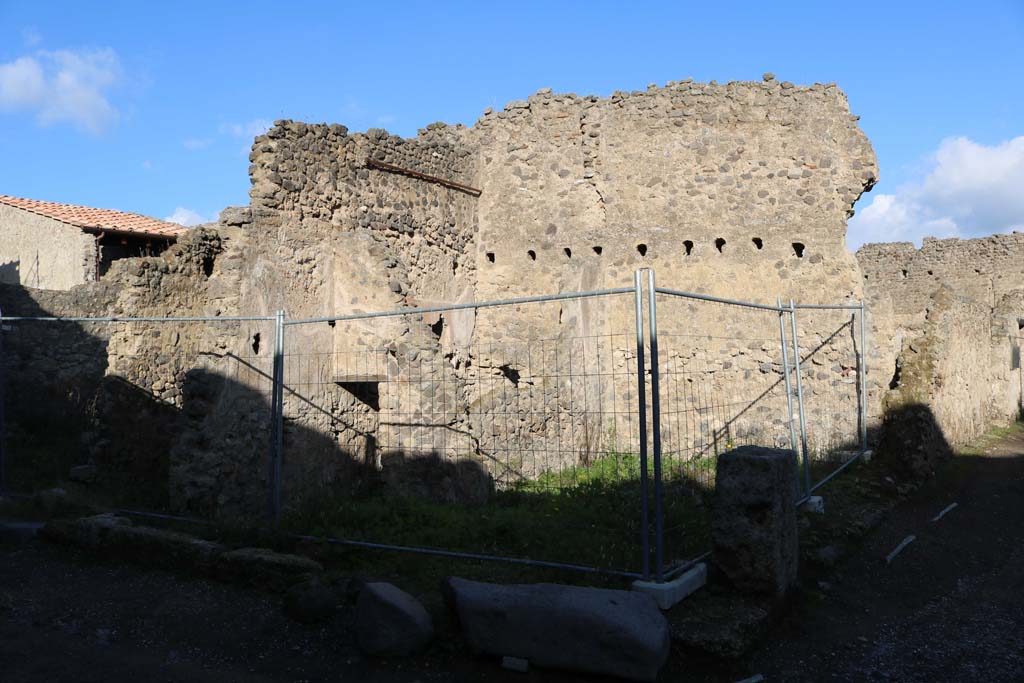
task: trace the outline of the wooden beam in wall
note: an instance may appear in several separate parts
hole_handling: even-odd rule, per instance
[[[422,180],[435,183],[461,191],[476,197],[481,196],[482,190],[449,180],[426,174],[416,171],[378,161],[367,156],[366,163],[367,166],[375,169],[397,173]]]

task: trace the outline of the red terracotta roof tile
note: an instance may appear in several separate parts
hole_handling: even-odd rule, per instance
[[[108,209],[102,209],[0,195],[0,203],[24,210],[69,224],[84,229],[118,231],[174,239],[184,234],[189,229],[181,225],[160,220],[138,214]]]

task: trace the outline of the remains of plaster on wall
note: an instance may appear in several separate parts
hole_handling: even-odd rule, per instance
[[[598,135],[597,130],[588,130],[586,119],[587,114],[584,110],[579,116],[580,147],[582,154],[583,179],[586,180],[597,196],[597,205],[601,212],[603,224],[606,217],[606,210],[605,199],[597,184],[595,169],[597,141]]]

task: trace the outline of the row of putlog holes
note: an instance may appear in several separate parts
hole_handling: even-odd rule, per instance
[[[805,244],[798,242],[792,242],[791,246],[796,257],[804,258]],[[683,244],[686,256],[690,256],[694,248],[694,241],[684,239]],[[727,243],[724,238],[716,238],[715,243],[716,250],[723,254]],[[647,245],[642,243],[636,246],[636,250],[641,257],[645,257],[648,251]],[[752,243],[757,250],[763,249],[764,244],[762,238],[752,238]],[[486,252],[486,258],[491,264],[497,260],[494,252]],[[526,252],[531,261],[535,261],[537,257],[536,251],[531,249]],[[573,254],[568,246],[562,249],[565,257],[571,259]],[[593,246],[592,251],[599,256],[603,253],[603,246]]]

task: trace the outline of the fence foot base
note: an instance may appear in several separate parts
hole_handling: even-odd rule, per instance
[[[504,656],[501,661],[501,666],[505,669],[521,673],[526,673],[529,669],[529,661],[521,658],[509,656]]]
[[[707,563],[700,563],[673,580],[659,583],[651,581],[633,581],[632,590],[650,595],[654,598],[660,609],[665,610],[669,609],[706,584],[707,580]]]
[[[825,514],[825,507],[823,497],[812,495],[805,502],[800,505],[800,510],[806,513],[821,514]]]

